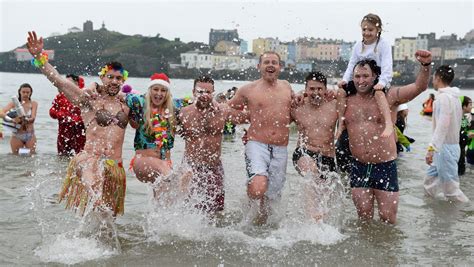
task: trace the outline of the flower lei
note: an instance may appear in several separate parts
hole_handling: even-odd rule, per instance
[[[105,65],[98,74],[99,76],[103,76],[110,70],[114,70],[114,68],[110,65]],[[123,76],[124,81],[128,79],[128,75],[129,75],[128,71],[122,68],[120,69],[116,69],[117,71],[121,71],[120,72]]]
[[[161,119],[161,115],[157,112],[153,112],[153,116],[151,119],[151,121],[153,129],[153,134],[155,138],[155,143],[159,149],[168,145],[170,141],[170,136],[168,135],[168,131],[170,127],[169,120],[168,122],[169,113],[168,109],[166,109],[164,119]]]

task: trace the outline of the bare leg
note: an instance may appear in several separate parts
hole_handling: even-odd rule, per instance
[[[268,216],[268,204],[267,197],[265,196],[268,186],[268,179],[266,176],[256,175],[247,186],[247,193],[250,199],[256,200],[260,200],[259,212],[255,220],[255,224],[265,224],[267,220]]]
[[[380,190],[374,189],[374,194],[378,204],[378,209],[379,215],[381,220],[387,223],[394,224],[396,223],[396,219],[398,207],[399,197],[399,192],[391,192]]]
[[[374,212],[374,200],[373,189],[367,188],[353,188],[352,191],[352,199],[356,207],[358,215],[360,219],[369,220],[373,218]]]
[[[22,141],[13,135],[12,135],[10,140],[11,150],[13,154],[18,155],[19,151],[19,149],[23,147],[23,145],[24,145]]]
[[[145,183],[149,182],[154,183],[156,179],[156,177],[161,176],[165,176],[170,175],[171,169],[166,162],[155,157],[137,156],[134,163],[133,169],[135,173],[138,180]]]
[[[316,163],[311,157],[307,156],[303,156],[298,160],[297,165],[297,167],[300,173],[304,176],[308,174],[311,174],[315,176],[313,177],[319,177],[320,174],[319,173]]]
[[[34,134],[32,137],[25,145],[26,148],[30,149],[30,154],[34,154],[35,153],[36,145],[36,137]]]

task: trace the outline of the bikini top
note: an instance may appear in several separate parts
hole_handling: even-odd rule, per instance
[[[98,125],[102,127],[106,127],[112,124],[116,124],[118,126],[123,129],[125,129],[128,123],[128,116],[123,110],[122,103],[121,106],[122,110],[118,112],[114,115],[103,107],[102,109],[98,110],[95,114],[95,119]]]

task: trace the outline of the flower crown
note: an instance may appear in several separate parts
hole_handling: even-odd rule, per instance
[[[109,65],[105,65],[98,74],[100,76],[104,76],[109,70],[113,70],[120,71],[120,72],[123,76],[124,81],[128,79],[128,71],[123,69],[123,68],[118,69],[114,69],[109,63]]]

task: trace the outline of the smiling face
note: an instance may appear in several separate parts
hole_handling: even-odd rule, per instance
[[[319,105],[323,102],[324,96],[326,92],[326,86],[322,82],[315,80],[310,80],[306,82],[305,92],[308,96],[309,100],[310,103],[314,105]]]
[[[149,88],[150,99],[153,106],[153,107],[158,108],[164,105],[167,99],[169,91],[166,87],[160,84],[155,84]]]
[[[367,45],[373,44],[377,40],[380,29],[374,24],[366,20],[361,23],[362,34],[364,42]]]
[[[193,90],[193,94],[195,99],[196,99],[196,104],[200,107],[206,107],[210,105],[212,103],[214,90],[214,85],[211,83],[201,82],[197,82]]]
[[[105,93],[109,95],[109,96],[113,96],[117,95],[121,88],[124,82],[124,78],[121,72],[122,71],[111,69],[106,72],[102,77],[101,75],[101,80],[105,88]]]
[[[357,65],[354,69],[353,81],[358,93],[362,94],[366,94],[371,92],[374,82],[376,78],[375,74],[372,71],[368,64],[362,66],[361,65]]]
[[[271,53],[264,53],[261,57],[258,66],[258,68],[261,74],[261,77],[265,80],[271,82],[276,81],[280,73],[281,69],[280,60],[278,56],[278,55]]]

